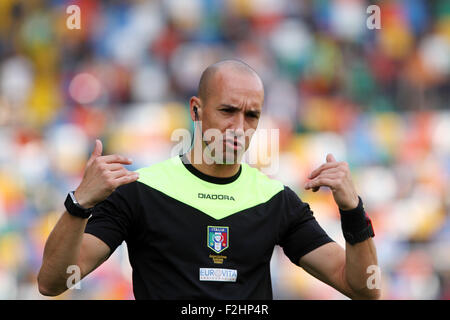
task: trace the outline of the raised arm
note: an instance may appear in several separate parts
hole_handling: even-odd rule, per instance
[[[340,210],[342,227],[346,241],[345,250],[336,243],[328,243],[303,256],[298,264],[315,277],[331,286],[352,299],[380,299],[380,285],[371,280],[380,281],[380,270],[378,266],[376,250],[372,237],[373,233],[370,221],[364,212],[361,201],[355,190],[347,163],[343,162],[337,162],[330,153],[325,160],[328,161],[310,174],[310,181],[306,183],[305,188],[316,191],[324,185],[331,189],[334,199]]]
[[[71,274],[68,270],[68,266],[75,266],[79,268],[81,279],[96,268],[107,259],[110,254],[110,249],[104,242],[92,235],[83,233],[88,220],[74,216],[65,211],[50,234],[45,245],[42,264],[38,276],[38,286],[41,294],[49,296],[59,295],[68,289],[67,281]],[[85,208],[90,208],[107,198],[118,186],[138,180],[138,174],[125,169],[122,165],[131,164],[131,160],[119,155],[102,156],[102,144],[100,140],[96,140],[96,145],[92,154],[88,161],[84,175],[79,187],[75,190],[75,197],[80,205]]]

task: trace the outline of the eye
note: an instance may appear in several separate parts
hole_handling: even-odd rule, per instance
[[[252,118],[257,119],[259,118],[259,114],[255,112],[251,112],[247,113],[247,116]]]

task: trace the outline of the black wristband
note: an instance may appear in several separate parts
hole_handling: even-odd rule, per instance
[[[80,205],[77,201],[74,195],[74,191],[70,191],[65,200],[64,204],[68,213],[74,216],[85,219],[90,217],[93,211],[93,207],[89,208],[85,208]]]
[[[359,201],[358,206],[353,209],[344,211],[344,210],[339,209],[340,214],[341,218],[341,225],[344,237],[347,242],[352,245],[366,240],[371,237],[375,236],[371,221],[364,209],[362,200],[358,195]]]

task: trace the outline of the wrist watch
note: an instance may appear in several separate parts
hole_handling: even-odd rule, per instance
[[[74,191],[70,191],[67,196],[64,204],[68,213],[74,216],[86,219],[90,217],[94,208],[94,207],[89,208],[85,208],[80,205],[77,201],[74,195]]]

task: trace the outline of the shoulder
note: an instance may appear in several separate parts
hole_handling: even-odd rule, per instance
[[[252,167],[246,163],[242,163],[242,175],[243,183],[246,184],[254,190],[257,190],[265,194],[276,194],[282,191],[284,191],[285,187],[281,181],[271,178],[256,168]]]
[[[160,162],[136,170],[139,174],[139,179],[136,181],[149,185],[151,185],[157,182],[166,182],[177,175],[182,169],[183,164],[182,163],[178,156],[175,156]]]
[[[280,192],[278,193],[278,197],[279,201],[281,201],[280,205],[284,210],[282,211],[289,212],[311,212],[310,205],[302,200],[298,193],[292,189],[290,187],[280,183],[279,189],[280,187]]]
[[[141,179],[141,176],[153,176],[166,172],[170,170],[170,171],[182,165],[182,163],[178,156],[175,156],[160,162],[152,164],[146,167],[142,167],[136,170],[135,171],[139,173]]]
[[[304,203],[300,198],[297,192],[290,187],[285,185],[280,181],[276,179],[270,177],[265,174],[258,169],[250,166],[243,162],[243,169],[246,173],[246,180],[258,186],[258,188],[268,190],[273,190],[282,191],[280,195],[284,197],[290,201],[301,202],[299,203]]]

